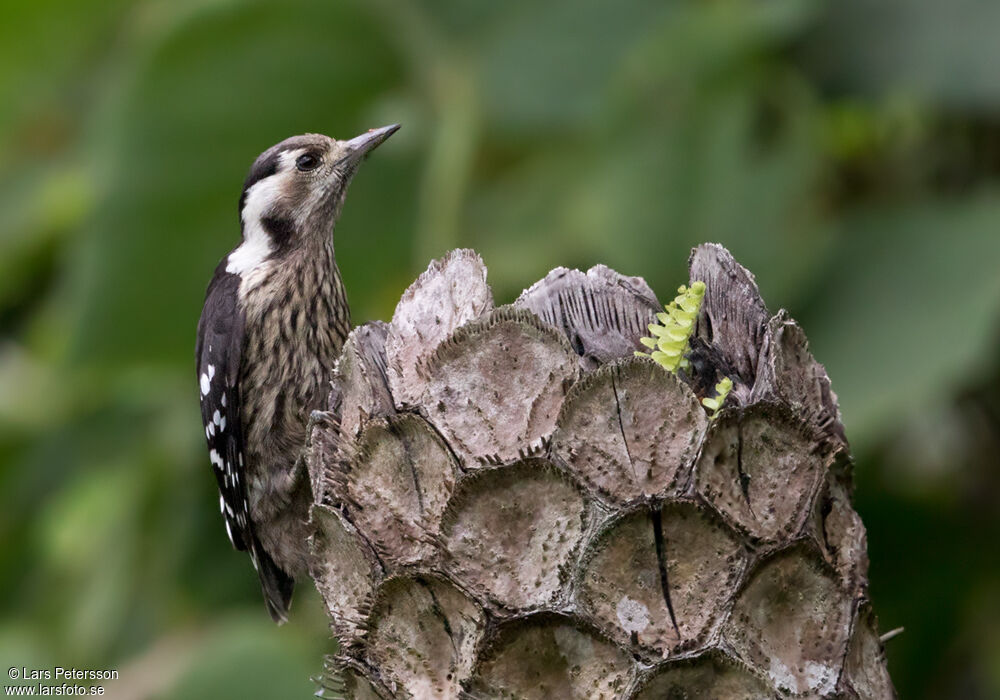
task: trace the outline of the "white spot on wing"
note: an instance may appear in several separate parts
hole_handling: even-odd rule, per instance
[[[210,381],[213,378],[215,373],[215,369],[214,365],[210,364],[209,364],[207,369],[208,371],[208,377]]]
[[[202,373],[200,377],[200,388],[202,396],[206,396],[209,392],[210,388],[210,381],[209,377],[207,373]]]
[[[221,419],[220,411],[218,409],[214,411],[212,422],[217,425],[220,423]]]
[[[210,450],[210,460],[213,465],[217,468],[221,470],[224,466],[223,459],[215,449]]]
[[[226,417],[222,416],[219,426],[220,431],[225,431],[226,421]]]

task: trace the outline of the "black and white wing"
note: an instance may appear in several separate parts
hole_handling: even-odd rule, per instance
[[[253,535],[249,518],[244,465],[245,456],[240,413],[239,373],[244,332],[244,316],[237,303],[240,278],[225,271],[223,260],[209,286],[198,328],[196,356],[201,412],[211,463],[220,491],[220,506],[229,538],[236,550],[247,550],[253,546]]]
[[[210,459],[220,492],[220,506],[230,540],[237,550],[248,551],[259,577],[268,611],[274,621],[282,624],[286,619],[295,582],[274,561],[258,540],[250,516],[247,495],[244,436],[241,415],[240,368],[244,335],[244,315],[238,304],[239,276],[225,271],[227,259],[223,259],[210,283],[198,328],[196,355],[201,410]]]

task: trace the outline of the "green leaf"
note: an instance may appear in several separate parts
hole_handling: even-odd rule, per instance
[[[803,325],[816,358],[826,365],[839,399],[848,434],[856,447],[862,447],[930,402],[945,400],[949,387],[972,380],[987,369],[1000,309],[1000,277],[997,273],[1000,247],[997,223],[1000,219],[1000,195],[990,193],[955,201],[933,201],[920,206],[881,208],[843,220],[839,232],[846,240],[837,258],[831,261],[831,273]]]

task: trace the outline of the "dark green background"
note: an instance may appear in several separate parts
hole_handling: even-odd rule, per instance
[[[346,138],[374,126],[400,121],[404,128],[364,165],[352,188],[335,240],[357,322],[390,316],[397,297],[428,261],[455,246],[473,246],[485,257],[497,300],[506,302],[552,267],[605,264],[648,280],[664,301],[683,280],[689,247],[704,240],[721,241],[755,273],[772,311],[785,306],[802,323],[834,380],[857,459],[857,504],[870,533],[871,592],[883,629],[907,627],[888,647],[891,672],[904,698],[1000,698],[1000,378],[1000,5],[986,0],[766,0],[507,0],[240,2],[233,0],[5,0],[0,30],[0,665],[47,667],[72,664],[120,669],[114,698],[307,698],[322,653],[330,649],[318,596],[302,585],[290,624],[278,630],[267,619],[249,561],[230,549],[221,523],[199,422],[192,356],[196,320],[213,266],[238,240],[237,200],[243,175],[258,152],[288,135],[315,130]]]

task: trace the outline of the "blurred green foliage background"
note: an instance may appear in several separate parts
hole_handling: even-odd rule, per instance
[[[1000,4],[977,0],[615,0],[367,0],[269,3],[228,0],[5,0],[0,37],[0,665],[115,667],[122,678],[108,690],[116,698],[306,698],[330,643],[316,593],[303,584],[289,626],[270,625],[247,557],[231,551],[219,517],[198,414],[193,365],[194,329],[214,264],[238,241],[237,199],[244,174],[259,151],[291,134],[317,130],[343,138],[392,121],[405,128],[361,168],[335,238],[356,321],[390,317],[396,298],[429,260],[458,245],[481,251],[498,301],[508,301],[552,267],[603,264],[646,278],[665,300],[683,280],[690,246],[719,240],[753,271],[772,310],[786,306],[804,326],[837,389],[857,460],[857,504],[869,530],[872,596],[884,630],[907,627],[887,648],[893,677],[904,698],[1000,698],[1000,111]]]

